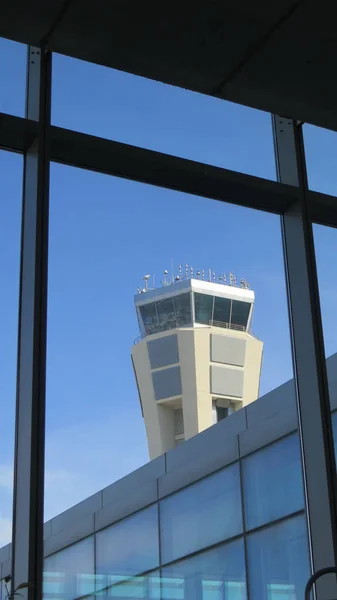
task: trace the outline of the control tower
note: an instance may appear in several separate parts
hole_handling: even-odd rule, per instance
[[[243,279],[237,286],[235,276],[223,274],[217,280],[214,272],[195,271],[186,265],[184,272],[179,266],[179,275],[170,279],[166,270],[162,287],[154,289],[149,287],[150,276],[144,276],[145,285],[135,297],[135,305],[141,334],[132,348],[132,358],[147,435],[150,458],[155,458],[257,399],[259,392],[259,386],[263,347],[263,343],[252,334],[251,327],[255,295]]]

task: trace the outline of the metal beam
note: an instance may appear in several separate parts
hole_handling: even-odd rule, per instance
[[[337,557],[337,492],[336,469],[323,337],[312,225],[309,215],[308,191],[302,129],[295,121],[273,115],[274,142],[278,180],[294,187],[298,192],[298,199],[281,217],[290,320],[300,433],[312,567],[314,572],[322,568],[335,566]],[[317,583],[317,600],[330,600],[337,597],[336,580],[334,576],[329,576]]]
[[[29,587],[19,591],[24,600],[33,600],[42,597],[43,535],[44,463],[45,405],[46,341],[48,220],[49,182],[48,126],[50,118],[51,53],[32,47],[28,49],[28,70],[26,112],[27,118],[37,123],[37,133],[24,157],[22,226],[20,281],[17,385],[13,517],[12,574],[12,590],[24,583],[29,583]]]
[[[138,181],[239,205],[278,214],[284,212],[296,199],[296,193],[292,187],[260,178],[176,157],[73,131],[50,126],[50,160],[63,164]],[[37,134],[37,123],[26,119],[0,113],[0,149],[25,153]],[[308,200],[312,219],[318,223],[337,227],[337,198],[321,193],[308,191]]]

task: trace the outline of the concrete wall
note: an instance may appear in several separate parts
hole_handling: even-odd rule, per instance
[[[150,457],[154,458],[175,447],[176,443],[172,424],[174,419],[173,409],[183,407],[185,439],[190,439],[213,424],[212,399],[217,398],[233,401],[236,409],[246,406],[258,397],[263,345],[260,341],[245,332],[209,326],[195,326],[166,331],[145,338],[132,348],[132,357],[137,377],[146,428]]]

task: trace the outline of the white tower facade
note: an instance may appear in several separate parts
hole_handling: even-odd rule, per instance
[[[174,282],[157,289],[145,289],[134,298],[141,334],[132,349],[132,358],[146,430],[150,457],[152,459],[199,433],[235,411],[258,399],[263,343],[251,334],[251,327],[255,296],[242,280],[241,287],[194,278],[183,278],[181,276]],[[231,276],[231,283],[236,280]]]

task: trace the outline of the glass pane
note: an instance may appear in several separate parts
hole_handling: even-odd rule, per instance
[[[172,298],[156,302],[159,320],[159,327],[161,331],[166,330],[174,328],[177,326],[174,306]]]
[[[242,521],[239,470],[238,464],[235,464],[166,498],[160,504],[161,543],[162,551],[162,562],[168,562],[196,551],[202,548],[239,534],[242,532]]]
[[[245,563],[243,541],[238,539],[237,541],[220,546],[213,550],[207,551],[169,566],[162,569],[162,600],[224,600],[246,600]]]
[[[336,196],[337,194],[336,163],[335,157],[337,140],[337,132],[307,124],[303,125],[303,133],[305,146],[306,162],[309,188],[312,190]]]
[[[51,164],[50,230],[48,314],[45,516],[48,520],[146,463],[150,459],[176,446],[173,411],[180,403],[156,404],[152,373],[146,339],[135,340],[139,334],[135,302],[146,302],[146,294],[137,295],[137,287],[144,287],[144,274],[153,274],[158,287],[148,295],[150,306],[148,327],[156,323],[154,298],[164,298],[158,294],[164,289],[178,311],[180,290],[188,290],[189,282],[172,284],[173,295],[169,294],[170,285],[161,284],[172,260],[174,277],[178,276],[179,265],[188,263],[195,273],[212,265],[217,281],[227,268],[223,263],[223,237],[234,252],[228,260],[239,283],[242,274],[256,294],[253,335],[246,338],[248,362],[254,355],[252,382],[252,392],[246,395],[246,381],[235,408],[251,401],[292,377],[292,370],[279,217],[202,198],[57,164]],[[226,387],[211,390],[210,362],[211,358],[210,327],[196,327],[196,331],[181,331],[179,346],[181,391],[185,389],[192,372],[197,374],[192,386],[194,407],[187,422],[184,416],[186,439],[213,425],[212,400],[222,394]],[[176,231],[178,213],[183,222],[188,222],[192,213],[196,221],[172,244],[172,236],[163,235],[163,213],[167,231]],[[211,317],[212,295],[201,294],[201,300],[210,304],[202,318],[208,324]],[[192,371],[194,337],[200,345],[199,362]],[[197,399],[203,397],[202,418],[197,417]],[[269,327],[276,313],[278,317],[276,329]],[[130,352],[140,376],[135,378]],[[231,367],[235,373],[247,367]],[[140,235],[139,231],[150,231],[152,235]],[[224,337],[228,332],[219,328],[219,334]],[[234,381],[233,386],[241,393],[240,385]],[[209,288],[205,280],[200,290]],[[152,422],[156,431],[146,426]],[[240,337],[234,330],[229,335]]]
[[[7,39],[0,38],[0,112],[23,117],[25,112],[25,97],[26,77],[27,55],[27,46]]]
[[[96,534],[96,571],[99,576],[107,576],[106,582],[111,577],[127,578],[158,567],[159,563],[158,506],[151,506]]]
[[[191,324],[192,320],[191,311],[191,296],[189,293],[173,296],[174,307],[175,307],[177,326],[183,326]]]
[[[85,595],[88,598],[94,595],[95,587],[94,564],[94,536],[88,538],[54,554],[45,559],[44,564],[43,587],[43,598],[71,600],[76,599]]]
[[[280,590],[282,590],[281,600],[304,600],[304,589],[310,574],[306,525],[304,516],[299,516],[262,530],[248,536],[248,567],[250,596],[251,600],[280,600]]]
[[[231,321],[232,324],[244,327],[248,327],[247,326],[251,304],[244,302],[233,300],[232,304]]]
[[[23,161],[20,155],[0,150],[0,257],[1,291],[0,328],[1,333],[0,354],[0,390],[1,422],[0,447],[0,548],[11,541],[12,527],[13,481],[14,455],[15,420],[18,321],[18,304],[20,261],[21,216],[22,194]]]
[[[294,434],[249,456],[242,461],[243,486],[246,524],[247,529],[255,528],[265,523],[275,520],[304,508],[303,485],[299,442],[298,435]]]
[[[271,122],[269,114],[264,112],[141,77],[60,55],[54,53],[53,60],[52,110],[52,123],[59,126],[194,160],[275,180],[275,172]],[[161,218],[160,229],[167,228],[167,211],[165,211],[165,219]],[[174,232],[177,228],[177,219],[181,219],[181,211],[172,214],[175,218]],[[144,223],[145,231],[148,224]]]
[[[118,599],[143,600],[160,600],[160,581],[159,572],[155,572],[144,576],[134,577],[125,580],[125,577],[98,575],[96,579],[96,597],[106,597]]]
[[[153,302],[140,307],[140,311],[144,326],[146,334],[149,335],[155,333],[159,331],[159,321],[157,312],[156,303]]]
[[[214,297],[214,308],[213,321],[221,323],[230,323],[230,316],[231,302],[228,298]]]
[[[213,296],[209,295],[206,295],[198,293],[194,293],[195,309],[195,322],[209,325],[212,319],[213,305]]]

